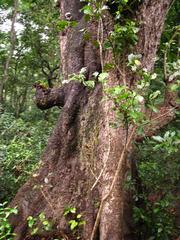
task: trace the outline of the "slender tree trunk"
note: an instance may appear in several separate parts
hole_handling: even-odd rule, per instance
[[[54,223],[56,236],[61,237],[67,236],[71,239],[75,239],[75,234],[68,228],[68,220],[63,213],[66,206],[76,207],[78,212],[87,223],[76,232],[81,239],[88,240],[98,239],[103,240],[113,240],[132,239],[129,227],[126,221],[126,203],[123,185],[129,164],[128,161],[133,150],[132,142],[136,137],[136,128],[131,125],[127,139],[126,130],[122,127],[115,129],[109,126],[114,121],[115,117],[110,100],[103,100],[105,95],[101,84],[97,83],[93,90],[89,90],[79,82],[70,82],[57,89],[51,89],[45,90],[37,85],[36,98],[36,103],[39,108],[46,109],[56,106],[63,107],[57,124],[49,140],[41,160],[42,164],[37,174],[32,177],[19,191],[13,201],[12,206],[18,205],[19,214],[11,220],[17,233],[16,240],[26,239],[28,233],[26,219],[29,215],[37,216],[41,211]],[[67,79],[69,74],[78,73],[82,67],[87,67],[87,80],[91,78],[93,72],[102,70],[102,53],[104,64],[112,61],[112,52],[101,53],[92,43],[84,41],[81,29],[86,28],[92,33],[91,39],[97,39],[98,25],[95,21],[85,22],[83,14],[79,11],[82,6],[79,0],[60,0],[61,17],[64,18],[67,12],[71,12],[72,20],[78,21],[77,28],[67,28],[60,36],[61,55],[64,78]],[[157,47],[159,43],[165,19],[171,0],[145,0],[139,7],[138,20],[141,25],[136,52],[143,54],[142,65],[149,69],[153,69]],[[150,134],[168,123],[173,117],[173,113],[168,105],[162,106],[158,115],[153,117],[157,120],[152,121],[152,125],[146,129],[146,133]],[[112,71],[108,80],[108,86],[123,84],[124,76],[117,78],[116,71]],[[108,31],[112,30],[113,22],[108,12],[102,22]],[[43,237],[43,232],[38,234]],[[128,84],[130,79],[126,78]],[[130,74],[125,72],[126,76]]]
[[[18,10],[19,0],[14,0],[14,4],[13,11],[11,27],[10,34],[10,42],[9,51],[5,62],[4,69],[4,73],[2,78],[0,82],[0,103],[3,103],[3,94],[4,86],[8,80],[8,73],[10,64],[13,54],[15,46],[16,36],[15,25],[17,18]]]
[[[14,104],[14,108],[15,116],[17,118],[19,118],[20,115],[25,109],[26,100],[28,91],[28,87],[24,87],[26,88],[22,91],[20,88],[19,91],[16,92],[14,102],[13,100]]]

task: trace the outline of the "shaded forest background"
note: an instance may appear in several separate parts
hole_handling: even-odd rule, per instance
[[[39,165],[39,159],[59,114],[61,110],[59,108],[43,111],[38,110],[32,101],[35,93],[33,85],[37,83],[44,87],[57,87],[61,86],[62,77],[61,70],[58,37],[59,32],[64,28],[63,22],[59,20],[59,12],[55,2],[53,0],[45,1],[41,0],[35,1],[31,0],[29,1],[1,1],[0,6],[0,81],[0,125],[0,202],[10,201],[14,197],[18,190],[30,175],[34,174]],[[180,120],[178,112],[176,119],[164,129],[156,136],[144,140],[142,144],[137,144],[136,157],[134,163],[137,167],[138,173],[129,173],[126,184],[127,189],[133,193],[134,203],[134,212],[133,216],[134,226],[138,225],[137,239],[158,239],[156,240],[175,239],[179,234],[179,229],[180,219],[177,211],[180,211],[176,206],[179,195],[180,165],[179,157],[180,151],[179,147],[180,139]],[[178,16],[180,13],[180,1],[175,1],[168,15],[161,41],[156,61],[155,70],[158,76],[154,82],[151,89],[152,92],[158,89],[164,92],[164,56],[168,43],[167,60],[167,73],[169,77],[178,79],[180,75],[179,44],[179,35],[172,39],[173,34],[175,33],[180,20]],[[162,100],[160,95],[157,102]],[[136,174],[136,180],[133,179]],[[8,29],[5,28],[9,25]]]

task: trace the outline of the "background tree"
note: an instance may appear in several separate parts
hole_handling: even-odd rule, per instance
[[[12,14],[12,22],[10,32],[10,42],[8,54],[4,65],[4,74],[2,80],[1,78],[0,91],[0,101],[2,104],[3,100],[3,96],[4,84],[7,82],[8,78],[8,72],[11,59],[12,58],[15,46],[16,36],[15,25],[17,17],[18,7],[19,2],[15,0],[14,2],[14,6]]]
[[[8,22],[8,16],[6,18],[2,27],[1,49],[2,53],[1,55],[2,69],[1,76],[2,74],[2,79],[1,84],[4,97],[3,104],[5,108],[15,112],[15,116],[18,118],[20,114],[29,108],[33,94],[32,87],[33,83],[38,82],[45,85],[57,84],[57,79],[60,79],[60,70],[58,44],[57,40],[58,36],[58,10],[55,10],[55,5],[54,1],[49,1],[45,4],[40,1],[36,3],[33,1],[22,1],[17,8],[15,2],[6,3],[2,2],[0,7],[4,15],[11,15],[9,16],[13,30],[14,31],[7,32],[5,26]],[[15,4],[14,15],[8,13]],[[8,38],[10,38],[10,52],[8,47]],[[7,69],[8,67],[8,72],[6,75]],[[2,66],[9,65],[5,67]],[[5,64],[5,62],[9,63]]]

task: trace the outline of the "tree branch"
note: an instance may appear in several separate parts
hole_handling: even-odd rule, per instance
[[[63,107],[65,103],[66,99],[66,97],[70,91],[72,86],[77,83],[73,81],[67,84],[65,84],[61,87],[60,88],[56,88],[50,89],[52,88],[46,88],[43,86],[39,84],[34,84],[34,86],[36,89],[35,100],[34,98],[36,106],[42,110],[48,109],[54,106]]]
[[[169,105],[170,106],[162,106],[160,107],[158,112],[153,114],[151,117],[150,122],[145,125],[144,128],[145,137],[151,137],[156,134],[157,134],[158,131],[164,127],[174,119],[176,115],[176,112],[179,108],[179,106],[177,106],[173,107]],[[137,135],[135,139],[136,142],[141,142],[144,140],[144,136],[141,136]],[[150,116],[150,113],[149,114]]]
[[[64,91],[64,87],[55,89],[45,88],[40,85],[36,84],[35,86],[36,90],[35,99],[35,103],[39,109],[40,108],[42,110],[48,109],[54,106],[58,106],[63,107],[64,105],[64,99],[65,95]]]
[[[84,89],[84,86],[79,82],[75,81],[71,81],[71,82],[64,84],[62,87],[58,88],[47,88],[40,84],[36,84],[32,85],[36,88],[35,98],[34,99],[35,103],[39,109],[44,110],[48,109],[55,106],[62,107],[67,103],[72,96],[74,91],[78,93],[78,89],[82,89],[82,86]]]

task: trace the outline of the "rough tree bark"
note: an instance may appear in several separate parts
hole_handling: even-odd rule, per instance
[[[133,239],[126,219],[125,195],[123,189],[123,183],[129,163],[127,159],[131,158],[133,148],[130,143],[126,152],[125,132],[124,128],[113,129],[109,125],[114,119],[111,100],[101,101],[104,95],[102,87],[98,82],[93,90],[89,90],[81,84],[75,81],[64,84],[60,89],[44,89],[37,86],[36,97],[36,104],[42,110],[57,106],[63,107],[56,126],[49,140],[41,160],[41,165],[39,170],[18,192],[11,205],[18,205],[19,213],[12,220],[16,236],[16,240],[29,239],[26,218],[30,215],[35,216],[42,211],[53,222],[56,227],[53,233],[66,239],[74,239],[68,227],[67,219],[63,215],[65,206],[73,206],[81,213],[86,223],[79,233],[82,239],[118,240],[127,239]],[[91,77],[93,72],[101,70],[99,51],[91,41],[85,41],[80,30],[86,27],[92,34],[91,39],[96,39],[98,23],[92,21],[87,23],[81,11],[82,3],[78,0],[61,0],[59,5],[62,19],[66,13],[71,13],[72,19],[78,22],[77,28],[67,28],[60,36],[61,55],[64,78],[67,79],[69,74],[78,73],[83,66],[88,68],[87,80]],[[135,52],[143,54],[142,65],[152,71],[166,15],[172,0],[143,0],[138,9],[137,20],[140,24],[139,39]],[[166,100],[166,105],[160,107],[160,112],[154,118],[150,127],[146,129],[146,133],[150,135],[173,119],[173,109]],[[123,78],[117,76],[116,72],[111,72],[108,81],[108,85],[123,84]],[[112,21],[108,14],[103,20],[107,30],[111,30]],[[104,53],[104,62],[112,62],[112,53],[108,52]],[[132,126],[129,135],[133,134],[131,139],[137,139]],[[127,83],[133,79],[127,78]],[[95,234],[92,238],[93,229]],[[42,236],[43,232],[38,234]],[[117,167],[119,170],[117,175]]]

